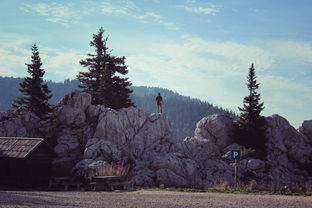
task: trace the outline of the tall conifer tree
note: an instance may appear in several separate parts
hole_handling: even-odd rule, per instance
[[[121,109],[119,108],[134,106],[134,103],[130,100],[130,95],[133,91],[128,88],[131,84],[126,77],[122,78],[114,74],[126,75],[128,72],[127,67],[125,64],[125,57],[117,57],[110,54],[110,51],[106,45],[107,44],[108,36],[105,39],[103,36],[104,31],[102,27],[98,30],[98,34],[93,34],[93,40],[90,42],[90,46],[95,48],[95,54],[88,54],[89,57],[85,59],[80,61],[80,64],[85,67],[88,67],[89,71],[85,72],[79,72],[77,78],[80,80],[81,84],[79,87],[84,89],[83,91],[90,93],[92,97],[92,104],[96,105],[98,104],[115,109]]]
[[[19,84],[21,85],[19,90],[23,95],[19,97],[13,102],[12,106],[15,108],[23,107],[34,113],[39,117],[43,119],[44,118],[48,118],[48,114],[52,111],[52,106],[47,101],[52,97],[51,92],[48,88],[47,84],[43,84],[43,76],[45,73],[44,69],[41,68],[42,64],[41,59],[39,55],[39,51],[35,43],[31,48],[32,54],[31,59],[31,63],[27,64],[27,71],[30,75],[29,77],[25,77],[23,82]]]
[[[256,80],[256,75],[253,63],[249,69],[249,73],[247,77],[247,86],[249,93],[249,95],[245,97],[243,103],[244,103],[242,108],[239,107],[241,114],[237,121],[238,127],[238,134],[236,137],[238,142],[243,145],[247,147],[257,148],[258,152],[264,153],[265,147],[266,138],[265,137],[264,120],[263,116],[260,115],[262,110],[264,109],[264,102],[260,103],[260,94],[256,92],[259,87],[259,85]]]

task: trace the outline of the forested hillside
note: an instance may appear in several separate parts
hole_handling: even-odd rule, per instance
[[[212,104],[188,97],[183,96],[170,90],[155,87],[131,86],[134,91],[131,97],[137,107],[148,112],[156,112],[155,97],[159,91],[164,99],[164,113],[168,116],[174,130],[179,138],[184,138],[187,136],[193,136],[196,122],[208,115],[216,113],[231,113],[234,117],[233,113],[221,108],[212,105]],[[4,77],[0,77],[0,111],[10,110],[12,101],[19,95],[19,83],[23,81],[23,78]],[[63,82],[57,82],[47,81],[49,88],[52,92],[53,96],[51,99],[51,104],[56,104],[65,94],[78,88],[79,80],[66,80]]]

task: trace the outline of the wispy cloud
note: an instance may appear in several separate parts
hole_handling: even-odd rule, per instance
[[[20,8],[22,11],[30,13],[33,12],[45,17],[47,21],[61,24],[65,26],[68,26],[72,24],[77,22],[78,16],[75,10],[72,9],[71,6],[65,4],[61,4],[53,2],[54,3],[45,3],[29,4],[25,4],[24,6]]]
[[[140,8],[137,7],[132,1],[128,0],[114,0],[116,1],[108,0],[104,0],[104,1],[101,6],[101,8],[102,14],[112,16],[125,16],[129,18],[131,18],[145,24],[151,23],[155,23],[160,24],[169,29],[175,30],[179,29],[178,28],[174,22],[170,21],[169,21],[163,16],[154,12],[148,11],[144,11]]]
[[[216,15],[219,11],[219,9],[210,7],[195,7],[180,5],[182,6],[178,6],[188,12],[199,14],[214,15]]]
[[[79,63],[80,60],[86,57],[86,52],[81,50],[61,49],[42,47],[39,44],[39,49],[40,55],[43,65],[42,67],[45,69],[46,73],[53,77],[61,77],[55,80],[61,81],[65,78],[75,78],[79,71],[83,70]],[[27,68],[25,64],[31,62],[31,52],[30,48],[33,42],[29,40],[18,40],[20,41],[12,42],[0,43],[0,54],[1,52],[0,61],[1,65],[0,70],[0,76],[23,76],[27,74]]]
[[[60,24],[64,26],[70,26],[74,24],[78,24],[80,20],[84,17],[93,13],[98,13],[98,12],[102,15],[117,17],[125,17],[130,18],[144,24],[150,23],[154,23],[159,24],[169,29],[176,30],[178,29],[177,25],[173,22],[168,20],[163,16],[154,12],[150,11],[145,11],[146,9],[139,8],[133,1],[129,0],[103,0],[99,3],[92,1],[87,1],[80,4],[80,6],[64,3],[45,3],[25,4],[19,9],[22,11],[30,14],[33,13],[37,14],[45,18],[45,20],[51,22]]]
[[[27,54],[29,58],[30,56],[30,49],[28,50],[24,47],[27,47],[31,45],[31,41],[29,40],[17,40],[19,41],[9,42],[4,42],[0,43],[0,54],[1,52],[0,61],[1,64],[0,69],[0,75],[3,76],[15,76],[20,75],[20,73],[16,73],[21,69],[26,69],[25,63],[27,62]]]
[[[43,60],[44,66],[47,72],[48,73],[53,76],[60,76],[61,74],[61,81],[64,77],[71,78],[75,78],[79,71],[85,70],[80,66],[79,61],[82,59],[86,58],[86,51],[68,49],[63,50],[43,47],[40,51],[41,51],[41,56]]]
[[[109,0],[105,0],[102,4],[101,7],[101,11],[106,15],[112,15],[116,16],[125,15],[131,15],[133,10],[135,10],[135,7],[133,2],[128,0],[120,1],[122,0],[117,0],[113,1]]]
[[[148,12],[144,14],[139,16],[134,16],[134,18],[138,19],[143,23],[152,23],[150,22],[158,23],[169,29],[175,30],[179,29],[178,28],[175,23],[168,21],[162,16],[153,12]]]
[[[261,45],[261,46],[266,48],[272,52],[272,54],[277,54],[277,56],[286,60],[302,64],[307,64],[311,66],[312,68],[312,44],[308,42],[298,41],[286,40],[280,39],[276,40],[272,39],[274,40],[259,41],[255,41],[254,44]]]

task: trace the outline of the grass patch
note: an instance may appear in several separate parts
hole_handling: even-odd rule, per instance
[[[279,195],[302,196],[312,196],[312,190],[303,191],[301,191],[305,189],[296,185],[293,186],[292,189],[287,186],[276,186],[278,185],[263,186],[257,185],[256,182],[252,181],[249,184],[245,185],[231,186],[227,183],[222,183],[215,185],[215,186],[203,189],[193,188],[185,188],[165,187],[162,183],[159,187],[147,188],[143,188],[143,190],[158,191],[163,191],[186,192],[206,192],[214,193],[237,194],[246,194],[269,195]]]

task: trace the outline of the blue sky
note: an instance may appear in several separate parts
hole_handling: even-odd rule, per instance
[[[144,0],[74,0],[70,1],[18,0],[1,0],[0,5],[0,76],[22,77],[27,75],[25,63],[30,61],[30,46],[37,42],[46,74],[45,78],[49,80],[62,81],[67,78],[75,78],[78,72],[86,70],[79,65],[79,60],[85,58],[93,49],[88,46],[93,34],[102,26],[109,37],[108,45],[114,55],[127,57],[126,64],[130,67],[128,76],[134,85],[155,86],[171,89],[181,94],[201,99],[238,112],[237,107],[242,105],[243,97],[248,94],[245,83],[250,64],[254,62],[260,87],[261,99],[265,104],[263,115],[268,116],[277,113],[288,119],[297,128],[305,120],[312,119],[312,14],[312,2],[308,0],[295,1],[291,0]]]

